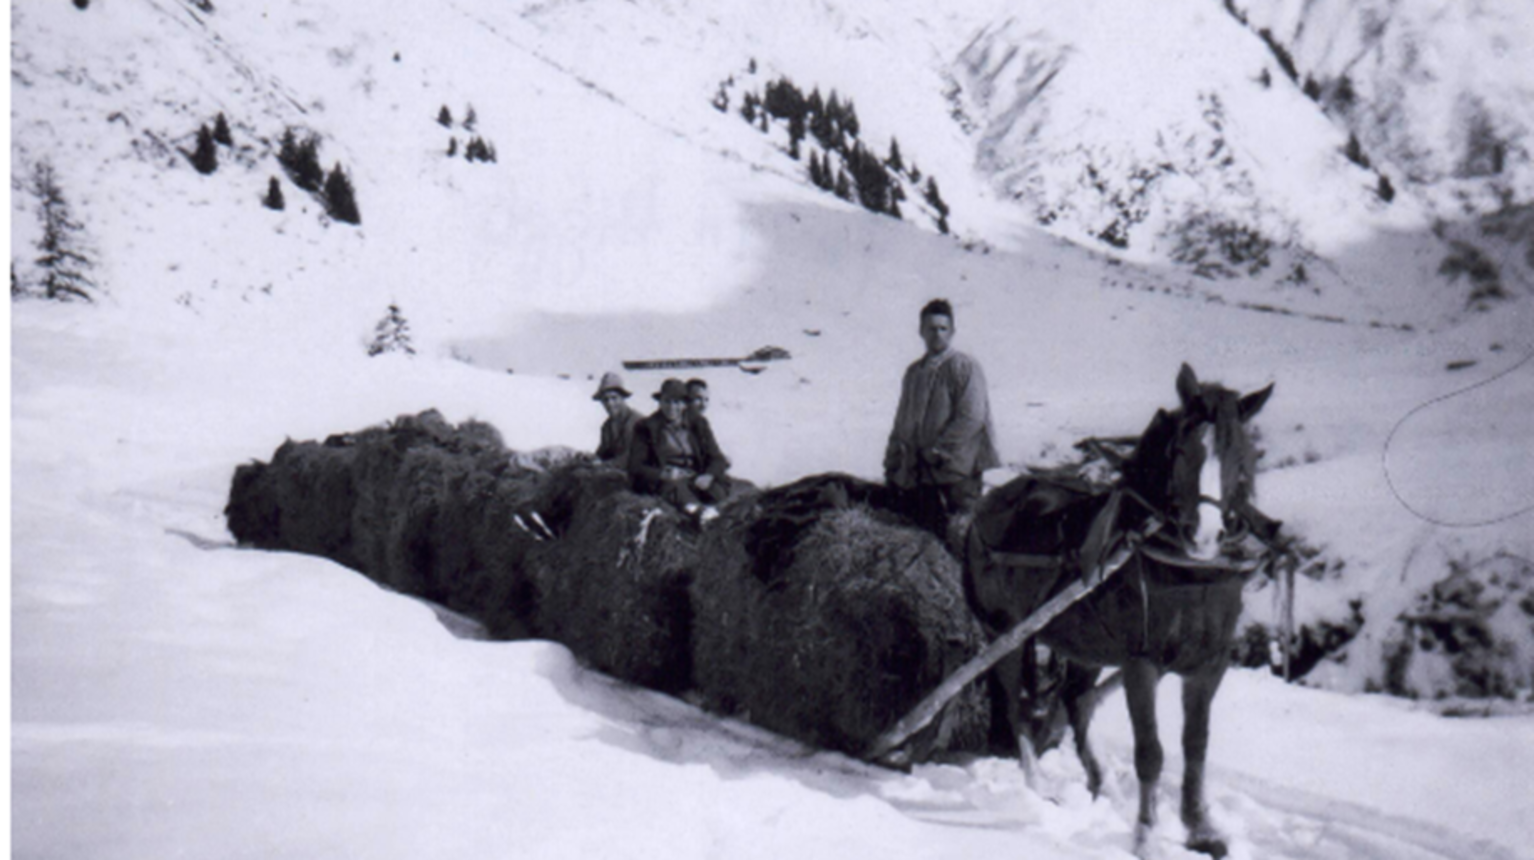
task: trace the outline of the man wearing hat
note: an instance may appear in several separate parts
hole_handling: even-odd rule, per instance
[[[603,375],[593,399],[599,401],[607,411],[608,417],[601,427],[600,440],[596,453],[598,460],[627,468],[628,454],[635,429],[644,418],[625,401],[632,394],[625,389],[620,374],[610,371]]]
[[[711,504],[725,499],[729,492],[728,463],[717,450],[703,444],[687,415],[689,395],[686,385],[680,379],[666,379],[654,396],[659,403],[657,412],[641,421],[635,429],[628,460],[628,471],[635,491],[660,496],[704,523],[718,514]]]

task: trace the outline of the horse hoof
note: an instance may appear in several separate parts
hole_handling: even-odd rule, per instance
[[[1219,860],[1227,856],[1228,852],[1228,847],[1224,838],[1214,834],[1202,834],[1191,837],[1187,843],[1187,848],[1192,851],[1208,855]]]

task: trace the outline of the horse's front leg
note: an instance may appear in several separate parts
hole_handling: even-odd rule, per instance
[[[1158,782],[1163,765],[1163,750],[1159,740],[1155,709],[1155,696],[1160,673],[1155,665],[1145,659],[1133,659],[1122,668],[1135,743],[1135,764],[1140,790],[1139,811],[1135,836],[1135,854],[1145,858],[1151,850],[1151,839],[1156,823],[1156,802]]]
[[[1183,678],[1183,696],[1184,718],[1183,744],[1185,760],[1185,770],[1182,789],[1181,816],[1188,832],[1187,846],[1192,850],[1220,858],[1227,854],[1226,838],[1211,824],[1204,796],[1204,780],[1212,701],[1223,678],[1227,662],[1221,660],[1215,665]]]

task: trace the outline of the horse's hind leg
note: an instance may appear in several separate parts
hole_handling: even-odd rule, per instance
[[[1156,800],[1159,778],[1163,764],[1163,750],[1159,740],[1155,710],[1155,696],[1160,674],[1156,666],[1145,659],[1133,659],[1123,666],[1127,701],[1135,739],[1135,765],[1140,788],[1139,809],[1135,838],[1135,850],[1138,856],[1146,856],[1150,846],[1150,837],[1156,825]]]
[[[1087,785],[1093,797],[1099,796],[1104,774],[1089,740],[1089,727],[1099,699],[1096,693],[1096,682],[1101,670],[1096,668],[1089,668],[1070,663],[1067,667],[1062,693],[1068,718],[1071,726],[1078,757],[1086,773]]]
[[[1217,665],[1183,677],[1184,732],[1183,737],[1185,768],[1182,790],[1181,816],[1188,832],[1188,848],[1220,859],[1227,854],[1226,839],[1210,822],[1204,795],[1204,778],[1212,701],[1222,680],[1226,665],[1221,660]]]

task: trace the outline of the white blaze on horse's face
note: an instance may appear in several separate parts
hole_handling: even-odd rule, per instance
[[[1223,524],[1223,518],[1219,501],[1222,497],[1223,488],[1221,459],[1215,449],[1215,427],[1211,424],[1206,424],[1202,431],[1201,439],[1206,455],[1199,477],[1200,502],[1197,508],[1198,526],[1194,536],[1193,555],[1201,559],[1212,559],[1219,553]]]

